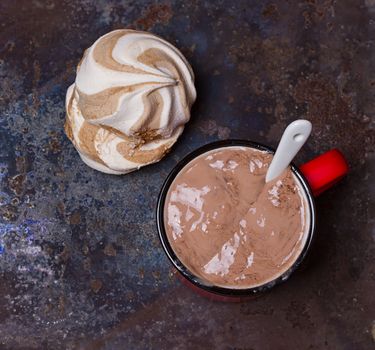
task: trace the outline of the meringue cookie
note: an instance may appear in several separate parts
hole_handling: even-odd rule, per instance
[[[66,96],[66,115],[65,131],[85,163],[96,170],[113,174],[124,174],[160,160],[174,144],[182,132],[185,124],[190,118],[190,109],[196,97],[193,71],[184,57],[173,45],[150,33],[130,30],[116,30],[101,37],[87,50],[78,66],[75,83],[69,87]]]

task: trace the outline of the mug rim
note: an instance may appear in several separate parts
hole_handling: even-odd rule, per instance
[[[287,280],[300,265],[305,258],[313,240],[316,226],[316,211],[313,193],[306,179],[302,173],[293,162],[290,165],[293,173],[299,181],[301,186],[305,193],[310,214],[310,223],[306,239],[304,246],[299,255],[292,265],[278,277],[261,285],[249,288],[233,288],[214,285],[208,285],[204,283],[204,280],[193,274],[180,260],[175,253],[169,242],[164,223],[164,208],[167,195],[170,187],[176,177],[184,167],[194,159],[203,154],[216,149],[228,147],[248,147],[274,154],[275,150],[273,148],[260,143],[246,140],[236,139],[229,139],[231,140],[216,141],[206,144],[196,149],[189,153],[178,162],[169,173],[162,186],[159,195],[156,210],[156,218],[159,238],[165,253],[172,264],[182,276],[199,288],[217,295],[235,297],[243,297],[265,292],[277,285]]]

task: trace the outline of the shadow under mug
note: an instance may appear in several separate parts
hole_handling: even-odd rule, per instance
[[[308,230],[305,244],[300,254],[292,266],[280,276],[271,281],[259,286],[241,289],[211,285],[201,279],[190,272],[178,258],[169,243],[165,228],[164,219],[164,210],[166,198],[170,187],[173,181],[182,169],[195,158],[207,152],[217,149],[236,146],[247,147],[271,153],[275,152],[272,148],[258,143],[244,140],[226,140],[211,143],[199,148],[189,154],[179,162],[169,174],[162,187],[158,200],[156,217],[159,236],[162,245],[166,254],[171,262],[178,271],[183,283],[187,285],[200,294],[215,300],[226,301],[241,301],[249,299],[269,290],[282,282],[287,280],[292,273],[300,266],[310,248],[314,235],[316,219],[316,212],[314,198],[332,186],[347,174],[348,170],[348,165],[342,153],[336,149],[331,150],[298,167],[292,162],[291,169],[301,187],[304,191],[306,196],[308,209],[310,214],[310,226]]]

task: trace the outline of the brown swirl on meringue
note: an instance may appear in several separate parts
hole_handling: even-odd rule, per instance
[[[190,118],[190,109],[196,97],[193,71],[184,57],[173,45],[150,33],[130,30],[116,30],[101,37],[87,50],[79,64],[75,83],[69,87],[66,97],[66,105],[67,115],[65,127],[66,133],[85,163],[99,171],[115,174],[124,174],[160,160],[169,150],[182,132],[185,124]]]

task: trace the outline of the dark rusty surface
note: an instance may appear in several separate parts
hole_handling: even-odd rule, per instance
[[[22,1],[2,0],[0,4],[0,250],[0,349],[316,349],[372,349],[375,343],[374,197],[375,31],[375,0],[307,1],[88,1]],[[316,242],[307,264],[285,284],[266,295],[246,303],[231,304],[214,302],[201,297],[180,284],[161,248],[157,236],[154,210],[160,186],[167,174],[179,159],[198,146],[217,139],[246,138],[275,146],[283,128],[292,120],[301,116],[309,118],[314,124],[312,137],[297,161],[302,162],[332,147],[339,147],[347,156],[352,167],[349,177],[317,200],[319,220]],[[75,67],[83,52],[96,38],[110,30],[124,27],[151,30],[177,45],[192,63],[197,78],[198,98],[191,121],[173,151],[160,163],[123,177],[108,176],[94,171],[84,165],[63,133],[65,90],[74,79]]]

